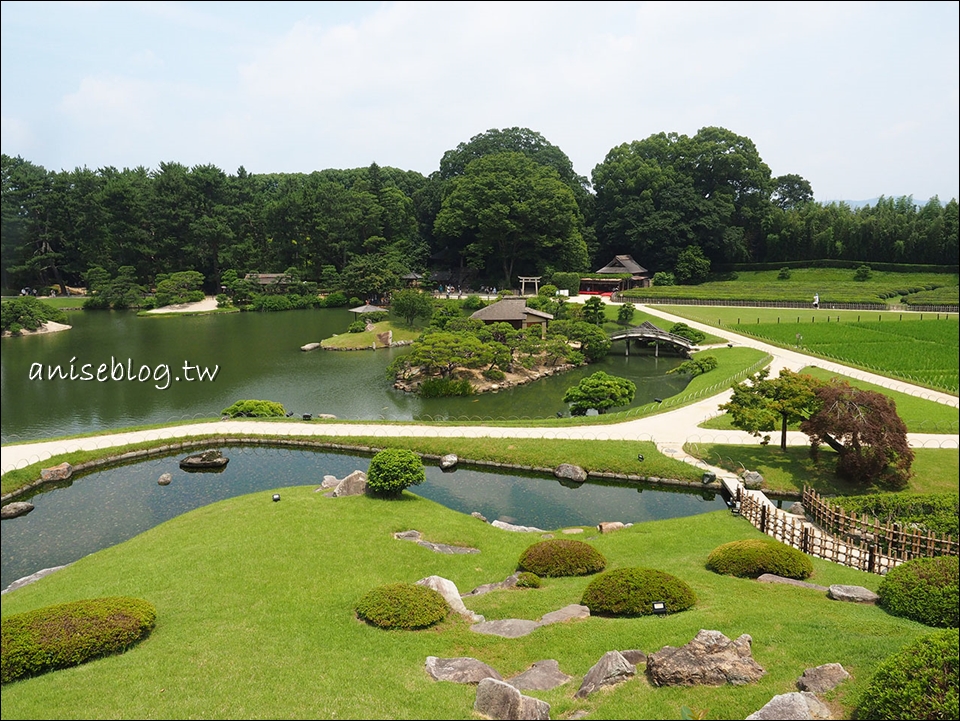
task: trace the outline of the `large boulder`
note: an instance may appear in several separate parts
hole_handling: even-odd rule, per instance
[[[767,672],[752,658],[751,637],[745,633],[734,641],[716,630],[701,630],[691,642],[679,648],[667,646],[647,657],[647,672],[652,683],[658,686],[680,686],[703,685],[718,686],[726,684],[741,685],[759,680]]]
[[[72,467],[67,461],[52,467],[41,469],[41,480],[45,482],[67,480],[72,474]]]
[[[443,597],[447,604],[453,611],[466,618],[473,623],[484,622],[484,617],[471,611],[465,607],[460,594],[454,582],[439,576],[434,575],[418,580],[415,585],[428,587],[440,593]]]
[[[332,497],[341,497],[358,495],[362,495],[366,493],[367,485],[367,477],[366,473],[360,470],[355,470],[339,482],[334,490],[331,494]]]
[[[200,453],[189,456],[180,460],[179,464],[182,469],[187,471],[200,470],[221,469],[227,465],[229,459],[223,455],[219,450],[211,449]]]
[[[814,693],[823,693],[831,690],[851,676],[840,663],[829,663],[812,668],[807,668],[797,682],[798,690]]]
[[[835,584],[828,587],[827,595],[830,599],[847,602],[870,604],[876,604],[879,599],[878,594],[862,586]]]
[[[589,474],[582,468],[573,464],[562,463],[553,471],[556,478],[574,481],[580,483],[585,482]]]
[[[21,501],[7,504],[0,509],[0,518],[5,520],[15,518],[26,514],[34,509],[34,505],[28,502]]]
[[[606,652],[595,665],[586,673],[579,689],[575,694],[575,698],[583,698],[605,686],[613,685],[630,679],[636,675],[636,667],[632,664],[617,650]]]
[[[445,454],[440,458],[439,465],[442,470],[450,470],[455,468],[459,460],[457,454]]]
[[[759,720],[782,721],[805,720],[823,720],[832,718],[829,708],[817,698],[816,694],[805,692],[793,692],[775,696],[762,708],[746,717],[748,721]]]
[[[474,710],[480,714],[492,719],[517,720],[549,720],[549,704],[541,700],[526,696],[513,686],[505,682],[488,678],[483,680],[478,684]]]
[[[464,684],[476,684],[486,678],[492,678],[498,680],[502,680],[501,674],[488,665],[474,658],[469,657],[439,658],[435,656],[428,656],[425,665],[425,669],[432,678],[439,681],[447,681]]]
[[[741,479],[746,489],[757,490],[761,489],[764,482],[763,476],[759,473],[755,471],[744,471],[741,475]]]

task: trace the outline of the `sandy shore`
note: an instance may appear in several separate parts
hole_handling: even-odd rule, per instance
[[[201,301],[190,303],[172,305],[154,309],[146,312],[152,314],[173,313],[200,312],[216,310],[218,306],[216,298],[209,295]]]
[[[21,335],[25,336],[57,332],[68,330],[72,328],[72,326],[51,321],[47,321],[36,330],[29,330],[25,329],[21,331]],[[9,331],[3,331],[2,336],[5,337],[12,335]]]

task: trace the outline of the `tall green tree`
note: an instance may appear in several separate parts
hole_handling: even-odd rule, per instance
[[[585,415],[589,409],[595,409],[599,414],[603,414],[612,408],[627,405],[633,401],[637,387],[631,380],[610,375],[601,370],[581,380],[576,386],[569,387],[563,398],[563,402],[571,404],[571,414],[577,416]]]
[[[777,378],[769,378],[769,368],[764,368],[747,380],[732,386],[733,396],[718,408],[729,413],[734,426],[759,437],[761,432],[774,431],[779,424],[781,432],[780,449],[787,450],[787,425],[809,418],[816,410],[819,402],[816,393],[822,382],[809,375],[796,373],[783,368]]]
[[[434,304],[431,296],[416,289],[403,289],[391,294],[391,310],[405,320],[408,325],[412,325],[417,318],[429,319],[434,311]]]
[[[560,270],[585,269],[587,261],[586,246],[579,230],[579,211],[573,194],[552,169],[534,162],[522,154],[509,152],[483,157],[467,165],[464,175],[453,180],[435,224],[435,231],[438,237],[463,241],[470,264],[491,274],[498,268],[507,288],[515,282],[516,274],[536,274],[548,264]]]

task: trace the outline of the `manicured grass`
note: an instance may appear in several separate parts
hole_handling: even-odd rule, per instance
[[[775,444],[766,446],[752,445],[700,443],[689,443],[684,446],[687,452],[709,464],[737,473],[745,469],[759,472],[764,478],[764,490],[774,493],[800,494],[806,484],[823,494],[855,495],[867,492],[881,492],[874,488],[863,488],[837,478],[835,473],[836,457],[832,450],[822,446],[818,462],[810,458],[808,446],[789,446],[785,452]],[[924,448],[914,449],[915,458],[912,468],[913,476],[906,491],[921,493],[955,493],[960,483],[960,453],[957,449]]]
[[[715,326],[731,327],[735,332],[755,337],[767,343],[831,360],[872,372],[956,395],[960,384],[957,368],[957,358],[960,351],[960,325],[957,314],[838,311],[788,311],[772,308],[740,308],[664,306],[665,311]]]
[[[343,333],[321,341],[321,347],[340,350],[361,349],[370,349],[376,341],[377,334],[392,331],[393,342],[406,341],[412,341],[419,337],[422,332],[422,328],[409,326],[391,321],[386,320],[373,324],[373,331],[365,331],[358,333]]]
[[[695,608],[675,615],[621,619],[595,617],[543,627],[515,640],[473,633],[459,617],[422,631],[382,631],[355,619],[354,604],[372,587],[438,575],[453,581],[461,592],[510,576],[522,551],[541,536],[503,531],[406,492],[402,501],[388,501],[359,497],[330,499],[307,487],[283,488],[281,502],[273,503],[269,492],[229,499],[177,517],[123,544],[102,551],[4,597],[2,616],[77,599],[120,594],[146,599],[158,609],[157,627],[148,639],[126,652],[2,687],[3,718],[315,718],[472,719],[476,686],[433,681],[424,671],[426,656],[479,658],[509,677],[544,659],[556,659],[572,681],[550,692],[525,691],[550,703],[552,719],[583,710],[596,719],[678,719],[682,706],[708,710],[708,718],[744,718],[777,694],[790,692],[805,668],[839,661],[853,675],[833,696],[845,718],[881,661],[929,630],[919,624],[888,615],[878,607],[829,601],[821,591],[716,575],[703,567],[709,552],[722,543],[761,535],[745,521],[726,512],[641,524],[604,536],[590,529],[582,537],[604,555],[610,568],[640,565],[667,571],[690,585],[698,596]],[[750,633],[754,658],[768,672],[758,683],[735,687],[655,688],[642,676],[579,701],[572,698],[585,673],[607,650],[637,648],[648,653],[689,642],[700,629],[717,629],[731,638]],[[465,599],[468,607],[490,619],[536,618],[579,600],[591,577],[546,579],[541,589],[501,591]],[[875,590],[882,578],[815,559],[813,583],[862,585]],[[477,547],[479,554],[441,555],[391,535],[413,528],[430,541]]]
[[[896,404],[898,413],[905,423],[909,433],[946,433],[957,434],[960,430],[960,413],[957,408],[845,376],[814,366],[807,366],[798,371],[826,381],[835,378],[844,380],[854,387],[880,393],[893,399]],[[734,429],[729,414],[724,413],[699,424],[701,428],[720,430]],[[792,424],[788,430],[799,430],[799,424]]]
[[[690,286],[658,286],[627,291],[623,295],[625,300],[636,298],[724,300],[746,300],[764,302],[786,301],[812,303],[814,294],[818,292],[821,303],[887,303],[890,296],[896,302],[909,293],[938,287],[958,285],[958,274],[924,273],[901,273],[874,271],[867,281],[854,281],[855,269],[808,268],[791,270],[790,279],[780,280],[778,270],[762,271],[739,271],[736,280],[716,281]]]
[[[662,330],[669,332],[674,323],[661,317],[647,313],[640,309],[636,309],[629,327],[617,324],[617,317],[619,305],[606,304],[604,307],[605,319],[603,330],[610,336],[618,334],[631,326],[638,326],[645,322],[649,322]],[[698,345],[703,346],[727,343],[727,338],[712,334],[706,332],[706,338]]]

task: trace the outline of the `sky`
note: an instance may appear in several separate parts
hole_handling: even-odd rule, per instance
[[[288,173],[378,165],[429,174],[437,170],[444,153],[491,129],[525,128],[538,133],[569,156],[577,173],[588,178],[612,148],[660,133],[693,134],[716,125],[752,141],[774,177],[794,173],[809,181],[819,202],[910,196],[919,204],[936,195],[943,202],[960,197],[960,66],[958,2],[2,2],[1,31],[2,152],[54,171],[105,167],[158,169],[160,164],[214,165],[227,173]]]

